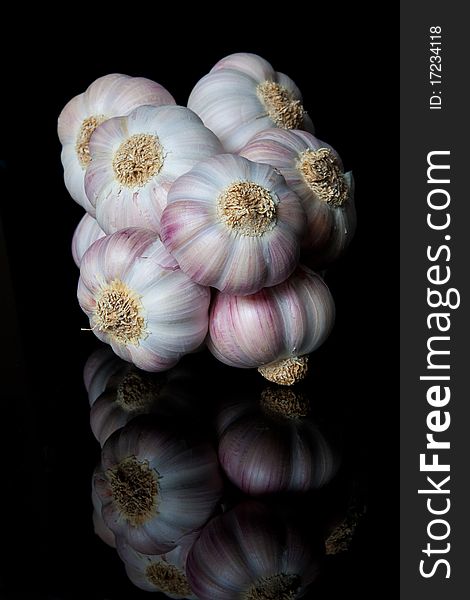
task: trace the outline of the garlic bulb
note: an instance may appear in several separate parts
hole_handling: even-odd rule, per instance
[[[174,423],[166,423],[159,417],[156,423],[148,417],[137,417],[110,437],[104,445],[101,456],[103,471],[94,477],[94,487],[102,503],[102,515],[106,524],[117,537],[121,537],[136,550],[148,554],[160,554],[170,551],[178,545],[182,537],[201,528],[210,517],[221,495],[222,485],[215,452],[208,443],[194,441],[176,429]]]
[[[267,379],[279,384],[290,385],[303,378],[306,374],[308,366],[308,355],[325,341],[333,326],[335,312],[333,299],[327,287],[321,278],[308,268],[299,266],[287,281],[272,287],[262,289],[258,293],[247,296],[237,296],[221,293],[215,293],[210,313],[208,347],[217,359],[231,366],[245,368],[258,367],[261,374]]]
[[[256,495],[283,492],[302,492],[322,487],[330,481],[336,473],[339,463],[336,454],[329,443],[308,416],[310,407],[308,398],[303,394],[294,390],[282,387],[266,387],[255,401],[245,393],[239,398],[224,402],[219,412],[217,423],[219,438],[218,456],[221,466],[232,483],[249,495]]]
[[[186,575],[186,563],[187,555],[198,534],[190,534],[182,539],[180,544],[173,550],[161,555],[152,555],[141,553],[135,550],[121,538],[118,540],[117,549],[119,556],[124,562],[127,575],[134,585],[145,591],[154,592],[162,592],[170,598],[179,599],[185,598],[192,599],[197,599],[190,587]]]
[[[72,240],[72,254],[75,264],[80,267],[81,258],[85,252],[91,245],[95,241],[100,238],[105,236],[105,234],[98,224],[96,220],[87,213],[85,213],[74,232]]]
[[[216,136],[205,127],[197,115],[188,109],[180,106],[167,106],[157,107],[143,106],[136,109],[126,117],[117,117],[106,121],[96,129],[89,142],[90,161],[85,176],[85,189],[90,202],[96,209],[96,218],[103,230],[109,234],[126,227],[136,226],[143,227],[159,232],[161,214],[166,204],[167,193],[175,179],[190,170],[198,161],[222,152],[222,148]]]
[[[101,512],[102,508],[101,501],[92,484],[92,493],[91,495],[93,508],[93,512],[92,516],[94,532],[104,543],[113,548],[116,548],[116,539],[114,534],[107,526],[104,522]],[[102,470],[100,464],[94,469],[93,477]]]
[[[81,260],[80,275],[77,295],[81,308],[89,316],[91,329],[99,339],[109,344],[117,355],[144,370],[153,371],[165,370],[176,364],[181,356],[198,348],[205,338],[208,321],[209,290],[191,281],[179,268],[175,260],[169,255],[156,235],[151,231],[135,228],[129,228],[97,240],[87,251]]]
[[[155,375],[142,371],[127,363],[122,363],[123,367],[110,378],[105,390],[91,407],[90,416],[90,423],[93,434],[102,447],[112,433],[124,426],[136,416],[152,412],[158,401],[160,390],[164,383],[164,374]]]
[[[293,81],[287,76],[274,70],[268,62],[259,56],[247,53],[236,53],[219,61],[210,72],[197,83],[188,99],[188,107],[198,114],[206,126],[216,134],[227,152],[237,152],[257,133],[271,127],[279,127],[283,129],[301,129],[313,132],[313,123],[303,108],[301,93]]]
[[[120,74],[111,74],[99,78],[91,84],[85,92],[78,95],[68,102],[60,114],[58,121],[58,134],[62,147],[61,157],[64,170],[65,184],[72,198],[94,217],[96,211],[87,198],[84,187],[84,178],[85,170],[90,161],[89,144],[90,137],[98,125],[109,118],[128,114],[138,106],[147,105],[159,106],[176,103],[170,93],[159,84],[148,79],[140,77],[132,77]]]
[[[216,156],[199,163],[188,173],[179,178],[171,188],[161,222],[161,233],[162,241],[186,274],[200,284],[211,286],[228,293],[244,295],[256,292],[266,286],[271,286],[285,280],[293,271],[298,261],[300,241],[305,225],[305,216],[299,199],[287,186],[284,179],[269,166],[254,163],[238,156],[227,154]]]
[[[356,224],[356,216],[352,172],[344,174],[341,159],[332,147],[308,133],[300,131],[287,131],[273,128],[259,133],[240,151],[240,155],[253,161],[268,164],[278,169],[285,178],[288,184],[300,198],[307,216],[307,229],[302,243],[304,263],[313,268],[322,268],[337,259],[348,246],[355,232]]]
[[[83,377],[84,383],[88,396],[90,406],[92,406],[98,397],[102,394],[106,387],[108,382],[112,375],[121,369],[124,363],[118,358],[109,346],[103,346],[90,355],[85,364],[83,372]]]
[[[187,561],[187,575],[192,588],[200,600],[294,600],[303,596],[308,586],[314,581],[318,574],[323,553],[321,546],[312,540],[307,540],[298,528],[288,522],[278,520],[260,505],[250,502],[246,502],[220,516],[214,518],[204,529],[190,550]]]

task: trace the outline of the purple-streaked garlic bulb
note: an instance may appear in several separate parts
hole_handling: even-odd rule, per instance
[[[236,296],[218,292],[214,296],[210,313],[208,346],[213,355],[222,362],[231,366],[242,368],[257,368],[265,378],[278,384],[291,385],[305,377],[308,367],[308,355],[325,341],[333,327],[335,312],[334,301],[324,281],[316,274],[306,267],[299,265],[295,272],[283,283],[267,288],[249,296]]]
[[[92,517],[94,532],[104,543],[113,548],[116,548],[116,538],[114,534],[104,522],[101,511],[102,507],[101,501],[94,488],[93,481],[95,474],[101,472],[101,465],[99,464],[94,471],[92,481],[92,494],[91,494],[93,509]]]
[[[109,381],[113,374],[119,371],[124,363],[120,360],[108,345],[106,345],[96,350],[90,355],[85,364],[83,372],[83,377],[85,388],[87,392],[90,406],[92,406],[96,400],[104,391]]]
[[[300,131],[289,131],[273,128],[259,133],[241,150],[240,155],[253,161],[268,164],[278,169],[285,178],[288,184],[300,197],[307,216],[307,228],[302,244],[304,263],[313,268],[322,268],[339,258],[349,244],[355,232],[356,224],[356,216],[352,173],[344,173],[341,159],[335,150],[329,145],[308,133]]]
[[[80,267],[81,258],[85,252],[91,245],[95,241],[100,238],[105,236],[104,232],[100,227],[95,219],[86,213],[80,221],[74,232],[72,240],[72,254],[75,264]]]
[[[177,106],[165,106],[159,107],[141,106],[125,117],[116,117],[105,122],[96,129],[89,142],[90,161],[85,176],[85,189],[90,202],[96,209],[96,219],[103,230],[108,234],[126,227],[139,226],[159,232],[161,214],[165,206],[169,189],[177,178],[191,169],[198,161],[222,152],[221,144],[214,134],[204,126],[199,117],[188,108]]]
[[[210,290],[191,281],[179,268],[174,258],[170,256],[156,234],[148,230],[136,228],[129,228],[97,240],[82,257],[78,290],[78,298],[81,308],[89,317],[91,329],[98,338],[109,344],[117,355],[140,368],[149,371],[160,371],[168,369],[177,363],[181,356],[197,349],[204,341],[207,331]]]
[[[166,596],[176,599],[198,599],[192,591],[186,576],[186,561],[188,553],[198,534],[190,534],[182,539],[180,544],[174,549],[164,554],[158,555],[151,555],[138,552],[125,542],[122,538],[118,539],[117,548],[118,554],[125,565],[126,573],[134,585],[145,591],[154,592],[163,592]]]
[[[93,434],[102,447],[107,439],[117,430],[124,426],[136,416],[151,413],[157,404],[160,392],[165,382],[165,374],[152,374],[138,369],[132,365],[123,362],[121,369],[110,378],[103,393],[98,397],[91,408],[90,415],[90,423]]]
[[[210,72],[199,81],[192,91],[187,105],[200,116],[206,126],[212,130],[219,138],[227,152],[237,152],[257,133],[271,127],[278,127],[284,129],[301,129],[313,132],[313,125],[302,104],[302,96],[299,89],[288,76],[274,70],[270,63],[255,54],[245,53],[236,53],[219,61]]]
[[[272,167],[255,163],[231,154],[222,154],[198,163],[191,171],[179,178],[171,188],[161,222],[161,233],[162,241],[186,274],[198,283],[216,288],[227,293],[243,295],[254,293],[267,286],[272,286],[285,280],[295,268],[298,261],[301,237],[305,227],[305,215],[299,198],[287,186],[284,179]]]
[[[272,386],[265,388],[257,399],[243,397],[224,402],[218,414],[217,425],[219,440],[218,454],[221,466],[232,483],[249,495],[259,495],[283,492],[302,492],[323,487],[333,478],[339,465],[338,458],[331,445],[309,417],[310,406],[308,396],[290,388]]]
[[[101,456],[102,472],[95,474],[94,483],[95,489],[102,503],[102,515],[106,524],[117,537],[121,537],[136,550],[148,554],[162,554],[175,548],[183,537],[200,529],[211,516],[222,493],[222,484],[215,450],[206,442],[192,440],[184,433],[177,430],[174,423],[164,421],[160,418],[152,420],[148,417],[137,417],[122,429],[114,433],[104,445]]]
[[[110,74],[99,78],[91,84],[85,92],[78,95],[69,101],[60,114],[58,121],[58,134],[62,147],[61,157],[64,170],[65,185],[73,199],[92,215],[95,216],[95,208],[89,201],[86,195],[84,187],[84,179],[85,171],[90,162],[89,142],[92,134],[98,125],[110,118],[128,114],[139,106],[146,105],[158,106],[163,105],[175,104],[173,97],[163,86],[146,78],[129,76],[121,74]]]
[[[313,540],[308,540],[297,527],[268,513],[264,507],[253,502],[246,502],[220,516],[214,517],[204,529],[189,553],[187,561],[187,575],[192,588],[200,600],[294,600],[303,596],[309,586],[318,575],[323,554],[323,548]]]

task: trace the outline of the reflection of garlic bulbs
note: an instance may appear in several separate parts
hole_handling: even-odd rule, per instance
[[[291,491],[300,492],[323,487],[332,479],[338,469],[338,460],[329,443],[308,416],[309,402],[306,396],[294,390],[282,387],[268,387],[262,393],[259,399],[246,398],[245,393],[241,399],[224,402],[219,412],[217,425],[219,434],[219,461],[226,474],[234,484],[247,494],[254,495]]]
[[[84,367],[83,376],[84,383],[88,396],[90,406],[92,406],[96,400],[103,392],[113,374],[119,371],[122,367],[123,363],[115,354],[109,346],[103,346],[92,353],[87,360]]]
[[[102,515],[107,526],[118,536],[122,536],[136,550],[149,554],[161,554],[176,547],[182,537],[201,528],[210,517],[221,495],[222,485],[215,453],[209,443],[192,441],[185,435],[175,430],[174,423],[165,424],[160,417],[157,424],[148,417],[137,417],[122,429],[114,433],[104,445],[101,458],[103,471],[95,475],[94,482],[95,489],[102,503]]]
[[[273,67],[264,59],[254,54],[244,53],[237,53],[220,60],[209,73],[198,82],[192,92],[187,105],[198,114],[206,125],[218,136],[227,152],[237,152],[257,133],[271,127],[279,127],[285,129],[300,129],[313,131],[313,125],[302,105],[302,96],[294,82],[284,74],[274,71]]]
[[[283,520],[275,519],[263,506],[253,502],[246,502],[220,516],[213,518],[203,531],[192,547],[187,560],[187,575],[193,590],[201,600],[294,600],[303,596],[307,588],[317,576],[323,552],[321,544],[307,539],[298,528]]]
[[[81,307],[90,319],[90,326],[97,337],[110,344],[117,355],[145,370],[152,371],[166,370],[177,363],[181,356],[198,348],[204,340],[207,331],[208,309],[210,298],[210,290],[193,282],[179,269],[175,260],[170,256],[157,236],[151,231],[135,228],[129,228],[99,239],[87,250],[81,261],[78,299]]]
[[[300,197],[307,216],[307,228],[302,245],[304,253],[303,262],[313,268],[321,268],[338,258],[348,246],[354,234],[356,225],[356,215],[353,194],[353,181],[351,172],[344,174],[341,159],[333,148],[307,132],[270,129],[257,134],[239,153],[252,161],[268,164],[278,169],[285,178],[288,184]]]
[[[88,198],[96,210],[97,221],[106,233],[112,233],[124,227],[139,226],[159,232],[161,214],[165,206],[168,191],[175,179],[190,170],[198,161],[222,152],[222,148],[216,136],[204,126],[199,117],[190,110],[179,106],[165,106],[159,107],[141,106],[126,117],[110,119],[98,127],[91,138],[89,145],[91,160],[85,175],[85,187]]]
[[[101,501],[92,484],[92,496],[91,494],[93,509],[93,514],[92,516],[94,532],[103,542],[116,549],[116,539],[114,533],[108,528],[103,519],[101,511],[102,507]],[[94,469],[93,477],[94,479],[95,474],[101,472],[101,465],[99,465]]]
[[[99,78],[91,84],[85,92],[78,95],[68,102],[60,114],[58,122],[58,135],[63,147],[61,156],[64,169],[65,184],[72,198],[86,209],[90,214],[95,215],[95,210],[88,200],[84,188],[84,178],[85,170],[90,161],[89,144],[90,137],[98,125],[109,118],[128,114],[138,106],[147,105],[157,106],[176,103],[168,91],[159,84],[148,79],[118,74],[111,74]]]
[[[190,534],[182,539],[180,544],[173,550],[161,555],[151,555],[138,552],[125,542],[122,538],[118,539],[117,550],[120,558],[124,561],[127,575],[134,584],[145,591],[154,592],[163,592],[167,597],[178,599],[186,598],[191,599],[197,598],[192,592],[186,577],[186,563],[187,555],[198,534]]]
[[[195,281],[204,285],[212,286],[224,292],[244,295],[259,291],[262,287],[274,285],[283,281],[291,274],[298,262],[300,239],[305,226],[305,216],[299,199],[286,185],[285,180],[269,166],[257,164],[234,155],[223,154],[199,163],[188,173],[177,180],[169,193],[167,206],[162,217],[162,241],[185,273]]]
[[[307,355],[321,345],[327,338],[333,325],[335,312],[333,299],[326,285],[320,277],[305,267],[299,266],[293,274],[283,283],[267,288],[248,296],[236,296],[220,293],[215,294],[210,312],[208,348],[222,362],[234,367],[251,368],[257,367],[265,378],[276,383],[290,385],[303,378],[307,371]]]
[[[80,221],[74,232],[72,240],[72,254],[75,264],[79,267],[83,255],[93,242],[100,238],[105,236],[105,234],[98,224],[96,220],[87,213],[86,213]]]

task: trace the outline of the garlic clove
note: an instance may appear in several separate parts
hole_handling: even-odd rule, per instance
[[[95,241],[100,238],[105,236],[104,231],[99,226],[96,220],[87,213],[82,218],[74,232],[72,240],[72,254],[75,264],[80,267],[81,258],[85,252],[91,245]]]
[[[251,294],[265,286],[272,286],[287,278],[297,263],[299,252],[299,240],[305,224],[303,211],[298,199],[285,184],[284,180],[272,168],[254,163],[233,155],[225,154],[200,162],[188,173],[179,178],[172,187],[168,196],[168,204],[162,215],[161,228],[162,241],[177,261],[183,271],[196,282],[235,294]]]

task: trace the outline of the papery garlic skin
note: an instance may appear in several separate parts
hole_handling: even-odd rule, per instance
[[[263,287],[272,286],[285,280],[293,271],[298,261],[300,241],[305,225],[305,216],[299,199],[287,186],[283,178],[269,166],[255,163],[231,154],[223,154],[198,163],[191,171],[178,179],[172,187],[168,196],[168,204],[163,213],[161,224],[162,241],[186,274],[200,284],[214,287],[227,293],[245,295],[259,291]]]
[[[255,134],[268,128],[275,127],[302,129],[313,132],[313,123],[303,108],[301,93],[293,81],[287,76],[274,70],[268,62],[259,56],[248,53],[236,53],[219,61],[208,74],[199,81],[192,91],[188,101],[188,107],[198,114],[206,126],[216,134],[227,152],[238,152]]]
[[[238,296],[221,293],[216,293],[212,302],[209,323],[209,337],[208,346],[213,355],[222,362],[231,366],[245,368],[263,367],[279,361],[301,357],[310,353],[317,348],[326,340],[333,326],[335,313],[334,301],[324,281],[316,274],[306,267],[299,265],[295,272],[283,283],[267,288],[248,296]]]
[[[93,512],[92,516],[94,532],[104,543],[113,548],[116,548],[116,538],[114,534],[104,522],[101,511],[102,507],[101,501],[92,484],[92,493],[91,495],[93,508]],[[93,477],[101,471],[101,465],[98,465],[93,472]]]
[[[177,106],[167,106],[157,107],[144,106],[136,109],[126,117],[118,117],[108,120],[97,128],[91,137],[89,146],[91,161],[85,174],[85,189],[90,202],[96,209],[96,219],[104,231],[109,234],[126,227],[144,227],[159,233],[161,213],[166,205],[168,191],[177,178],[191,169],[198,161],[222,152],[221,144],[214,134],[204,126],[199,117],[188,108]]]
[[[217,427],[219,438],[218,454],[220,464],[231,482],[244,492],[254,496],[285,492],[304,492],[322,487],[331,481],[337,471],[339,464],[338,456],[331,445],[308,415],[309,406],[308,401],[302,394],[291,389],[277,386],[266,388],[257,400],[243,396],[224,403],[217,416]]]
[[[58,134],[62,147],[61,157],[64,170],[65,184],[72,198],[94,217],[95,209],[88,199],[84,187],[84,174],[90,159],[88,142],[95,128],[109,118],[128,114],[138,106],[147,105],[158,106],[176,103],[169,92],[161,85],[148,79],[120,74],[110,74],[99,78],[90,85],[85,92],[78,95],[69,101],[60,114],[58,121]]]
[[[82,257],[77,295],[81,308],[89,316],[91,329],[98,338],[109,344],[118,356],[144,370],[151,371],[163,371],[176,364],[181,356],[197,349],[203,343],[207,331],[210,290],[192,282],[179,268],[174,258],[169,255],[158,237],[152,231],[135,228],[129,228],[97,240]]]
[[[216,454],[207,442],[196,442],[177,430],[174,423],[166,423],[159,417],[156,422],[147,417],[137,417],[122,429],[114,433],[106,442],[102,451],[102,472],[94,476],[94,487],[103,505],[102,512],[105,523],[117,537],[122,536],[135,550],[148,554],[162,554],[175,548],[183,537],[200,529],[211,516],[222,493],[222,482],[219,472]]]
[[[132,583],[144,591],[155,592],[163,592],[166,596],[176,599],[187,598],[193,600],[197,600],[197,596],[191,591],[186,575],[186,563],[187,555],[198,534],[190,534],[182,539],[180,544],[174,549],[164,554],[158,555],[151,555],[139,552],[134,549],[122,538],[118,538],[117,549],[118,553],[125,566],[126,572]]]
[[[83,372],[83,380],[88,396],[90,406],[92,406],[96,400],[104,391],[112,375],[119,371],[125,363],[119,359],[109,346],[105,345],[92,353],[88,358],[85,364]]]
[[[297,528],[283,520],[279,522],[260,505],[252,502],[246,502],[220,516],[213,518],[204,529],[189,553],[187,563],[187,574],[191,585],[200,600],[252,600],[285,598],[291,600],[301,598],[318,575],[323,552],[320,544],[306,538]]]
[[[74,232],[72,240],[72,254],[75,264],[80,267],[81,258],[85,252],[91,245],[95,241],[106,235],[100,227],[95,219],[86,213],[80,221]]]
[[[351,172],[344,173],[341,159],[332,147],[309,133],[301,131],[289,131],[272,128],[259,133],[240,151],[240,155],[253,161],[271,165],[277,169],[285,178],[288,184],[300,198],[307,216],[307,228],[302,242],[303,262],[313,268],[323,268],[341,256],[349,245],[354,235],[356,227],[356,212],[354,202],[354,184]]]

